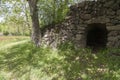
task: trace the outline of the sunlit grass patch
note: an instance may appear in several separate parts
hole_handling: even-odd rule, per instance
[[[5,71],[12,72],[16,79],[18,76],[18,80],[21,76],[21,78],[25,76],[23,75],[28,75],[29,78],[29,76],[31,77],[36,76],[36,78],[40,76],[47,76],[48,73],[49,75],[51,74],[50,71],[53,67],[51,66],[54,66],[54,68],[58,68],[56,67],[55,66],[59,64],[58,62],[63,58],[58,55],[56,50],[52,50],[49,48],[37,48],[33,45],[30,43],[26,43],[26,44],[14,46],[15,47],[11,48],[8,50],[2,53],[1,52],[0,59],[0,68]],[[42,73],[44,74],[39,75],[37,77],[36,73]],[[40,72],[32,73],[35,71],[42,71]],[[53,76],[49,76],[46,78],[51,77]],[[46,74],[46,75],[42,75],[45,74]],[[54,73],[56,73],[55,71]]]
[[[22,36],[0,36],[0,47],[1,47],[7,44],[19,41],[24,40],[30,39],[28,38],[30,37]]]
[[[0,43],[3,42],[5,42],[15,41],[27,39],[30,37],[24,36],[0,36]]]
[[[4,72],[6,72],[6,75],[2,75],[0,72],[1,77],[0,75],[1,78],[5,78],[6,80],[12,79],[25,80],[75,80],[79,79],[84,80],[119,80],[120,76],[120,56],[112,55],[114,54],[110,52],[118,52],[119,54],[119,49],[110,50],[108,49],[99,51],[98,53],[91,53],[93,52],[89,49],[75,49],[73,45],[72,44],[68,44],[62,45],[57,49],[52,49],[49,47],[41,47],[37,48],[30,42],[26,42],[28,43],[21,44],[14,46],[13,47],[6,50],[7,51],[0,52],[0,70]],[[12,73],[11,74],[6,78],[7,72],[8,73]]]

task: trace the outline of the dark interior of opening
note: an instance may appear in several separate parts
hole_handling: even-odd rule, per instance
[[[107,32],[106,25],[105,24],[97,23],[93,23],[95,24],[90,24],[88,25],[87,34],[87,47],[94,49],[106,48],[104,47],[106,47],[107,39]]]

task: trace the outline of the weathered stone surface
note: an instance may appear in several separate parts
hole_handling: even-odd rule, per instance
[[[96,1],[86,1],[73,5],[70,7],[70,11],[64,21],[58,24],[54,25],[47,25],[49,26],[45,29],[43,31],[42,43],[46,44],[47,45],[51,45],[49,46],[56,47],[58,45],[67,41],[70,41],[74,43],[76,47],[86,47],[86,39],[87,41],[86,35],[87,29],[89,24],[105,24],[108,32],[107,37],[107,44],[106,42],[107,47],[120,47],[120,0],[98,0]]]
[[[107,27],[112,26],[113,26],[113,24],[109,22],[110,23],[106,23],[106,25]]]
[[[83,35],[77,34],[76,36],[76,40],[81,40],[82,36]]]
[[[109,9],[106,11],[106,15],[114,16],[115,15],[115,11],[111,10],[113,9]]]
[[[115,10],[119,10],[119,4],[117,2],[113,2],[115,3],[111,6],[112,10],[117,11]]]
[[[120,31],[120,25],[116,25],[118,26],[109,26],[107,27],[108,31]]]
[[[117,10],[116,14],[120,16],[120,10]]]
[[[116,20],[120,21],[120,16],[116,16]]]
[[[93,23],[109,23],[110,21],[110,19],[102,16],[97,18],[92,18],[89,20],[84,23],[90,24]]]
[[[120,23],[120,21],[116,19],[112,19],[111,22],[111,23],[115,25],[119,25]]]
[[[92,19],[91,18],[91,14],[81,14],[81,19],[86,20]]]
[[[114,0],[113,0],[106,2],[104,5],[104,7],[109,8],[114,4]]]
[[[118,35],[120,35],[120,31],[113,31],[115,30],[111,31],[108,33],[108,37],[114,37]]]

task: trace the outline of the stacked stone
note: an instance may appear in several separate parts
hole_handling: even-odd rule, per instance
[[[43,37],[42,42],[48,45],[54,46],[55,47],[59,44],[64,43],[66,41],[70,41],[74,43],[77,47],[85,47],[86,45],[86,33],[87,25],[90,24],[95,23],[99,23],[106,24],[106,25],[108,32],[108,40],[107,47],[120,47],[120,0],[99,0],[97,1],[85,1],[74,5],[70,7],[70,11],[64,21],[58,24],[54,25],[48,25],[46,29],[44,30],[43,31]]]
[[[108,35],[108,42],[107,46],[111,48],[112,47],[116,48],[120,48],[120,31],[111,31]]]
[[[107,18],[111,21],[107,23],[108,25],[107,24],[108,34],[108,40],[107,47],[109,47],[120,48],[120,0],[111,0],[107,2],[104,4],[104,5],[106,9],[106,14]]]
[[[88,1],[74,5],[70,7],[71,10],[70,15],[72,15],[72,17],[79,17],[79,22],[80,26],[78,27],[82,27],[82,25],[94,23],[105,23],[107,27],[108,33],[108,40],[107,47],[120,47],[120,0],[98,0],[97,2],[93,1],[92,2]],[[77,36],[82,36],[82,35],[78,35],[77,33]],[[76,12],[77,16],[73,14],[75,14]],[[87,39],[83,39],[84,41]],[[80,41],[79,44],[81,45]],[[82,33],[84,31],[83,29]],[[84,37],[85,35],[85,34],[83,35]]]
[[[67,41],[73,41],[74,38],[72,37],[76,36],[74,34],[75,30],[74,32],[73,29],[72,23],[71,25],[69,21],[67,22],[63,22],[59,24],[54,25],[50,25],[46,26],[46,28],[42,30],[43,32],[42,40],[42,44],[47,45],[45,46],[57,47],[58,45]]]

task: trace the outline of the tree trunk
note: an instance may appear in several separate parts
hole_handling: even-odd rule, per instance
[[[31,27],[28,15],[27,8],[25,4],[25,12],[26,24],[29,30],[29,34],[31,35]]]
[[[32,40],[37,47],[40,46],[41,33],[39,24],[38,13],[37,4],[38,0],[28,0],[29,5],[30,9],[30,13],[32,21],[32,36],[31,34]]]

